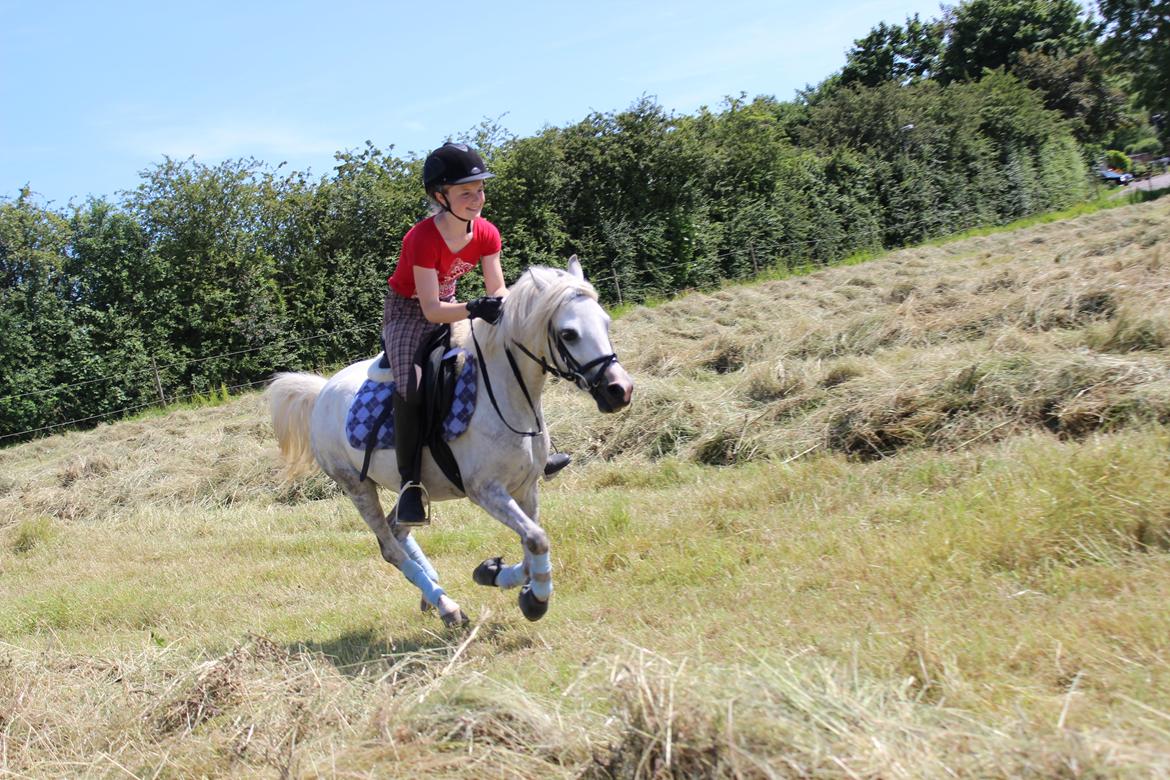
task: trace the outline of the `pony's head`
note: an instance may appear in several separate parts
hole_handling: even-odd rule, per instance
[[[616,411],[631,403],[633,380],[618,361],[609,338],[610,318],[599,304],[596,290],[584,277],[580,263],[575,255],[569,259],[567,270],[538,266],[529,267],[511,287],[503,310],[500,332],[547,371],[573,382],[580,388],[591,393],[603,413]]]

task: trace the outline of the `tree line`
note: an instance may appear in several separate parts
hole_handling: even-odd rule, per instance
[[[950,20],[880,27],[848,53],[844,69],[789,101],[742,95],[692,114],[674,114],[646,96],[624,110],[593,113],[578,122],[521,138],[488,121],[462,138],[480,148],[494,172],[485,213],[503,233],[505,274],[512,280],[530,263],[554,264],[577,252],[606,302],[634,302],[751,275],[769,267],[831,263],[854,252],[887,248],[1070,205],[1091,195],[1090,167],[1105,134],[1120,125],[1122,88],[1109,81],[1104,105],[1120,113],[1102,125],[1081,101],[1063,108],[1035,77],[1037,71],[1085,75],[1063,60],[1104,49],[1030,43],[1001,62],[985,53],[989,67],[973,74],[947,65],[976,55],[950,55],[961,20],[952,9]],[[338,153],[333,171],[317,178],[246,159],[217,164],[167,159],[144,172],[134,191],[57,210],[40,204],[30,190],[0,204],[0,428],[0,445],[28,436],[22,432],[84,418],[97,418],[157,400],[255,382],[278,370],[335,365],[376,351],[384,289],[403,235],[426,211],[419,181],[421,161],[368,143],[363,149]],[[1059,3],[968,0],[960,11],[1048,6]],[[1102,32],[1075,13],[1066,21],[1087,41]],[[1058,64],[1028,70],[1028,58],[1042,56]],[[478,280],[473,277],[460,285],[471,295]],[[898,44],[882,54],[881,40]]]

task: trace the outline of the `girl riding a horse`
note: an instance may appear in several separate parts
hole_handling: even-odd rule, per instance
[[[558,377],[591,395],[602,413],[618,412],[632,402],[633,380],[619,362],[609,336],[610,320],[575,255],[565,269],[531,266],[507,289],[501,268],[499,231],[479,215],[485,201],[483,181],[491,177],[478,154],[463,145],[445,144],[426,159],[422,177],[435,212],[408,231],[386,296],[383,331],[384,351],[398,385],[392,401],[396,433],[395,453],[355,445],[347,433],[346,420],[363,386],[385,370],[380,357],[355,362],[330,378],[302,373],[277,374],[267,391],[275,434],[292,477],[319,465],[347,494],[377,539],[382,557],[398,569],[449,627],[465,624],[469,618],[439,584],[439,575],[411,534],[411,526],[426,521],[420,481],[426,479],[428,497],[439,501],[466,498],[519,535],[523,554],[515,564],[504,564],[502,556],[485,559],[471,575],[476,584],[498,588],[519,588],[518,603],[526,619],[537,620],[547,612],[553,588],[550,540],[539,520],[539,481],[558,468],[544,421],[542,395],[548,377]],[[474,396],[488,401],[475,403],[462,433],[447,442],[463,484],[453,482],[421,440],[420,367],[415,363],[419,343],[437,328],[469,318],[470,357],[476,364]],[[482,264],[487,295],[464,304],[454,301],[457,278]],[[385,513],[377,489],[403,485],[395,513]]]
[[[423,488],[419,480],[422,437],[421,367],[415,362],[418,347],[441,326],[474,317],[493,325],[499,318],[507,290],[500,261],[501,239],[498,229],[480,215],[485,203],[484,181],[494,177],[477,152],[465,145],[448,142],[425,158],[422,180],[433,214],[412,227],[404,237],[398,263],[388,282],[382,329],[384,350],[397,384],[393,402],[396,451],[401,487],[396,513],[397,523],[408,526],[424,523]],[[454,300],[458,278],[478,265],[482,267],[486,295],[463,304]],[[568,464],[568,456],[556,453],[545,467],[546,477]]]
[[[615,413],[631,403],[634,382],[618,361],[609,336],[610,320],[574,255],[565,269],[531,266],[513,284],[496,326],[471,322],[471,348],[478,367],[476,396],[488,402],[476,404],[465,430],[448,444],[460,470],[462,486],[451,483],[431,453],[424,451],[420,470],[433,500],[468,499],[519,535],[522,558],[509,566],[500,556],[485,559],[471,577],[479,585],[505,589],[519,588],[518,603],[526,619],[538,620],[547,612],[553,587],[549,536],[539,522],[539,480],[548,463],[549,443],[541,399],[548,377],[555,376],[591,395],[602,413]],[[279,373],[267,391],[276,436],[292,477],[318,466],[342,488],[377,538],[382,557],[418,589],[426,606],[436,608],[446,626],[459,626],[469,619],[439,584],[439,575],[405,525],[391,522],[381,504],[377,487],[393,487],[399,480],[397,455],[376,449],[366,462],[366,451],[348,438],[346,420],[360,389],[378,368],[379,357],[353,363],[330,378],[300,373]]]

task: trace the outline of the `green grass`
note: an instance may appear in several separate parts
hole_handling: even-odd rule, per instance
[[[27,555],[36,549],[52,543],[57,536],[57,531],[50,520],[44,517],[33,517],[19,523],[12,534],[11,548],[12,552],[19,556]]]

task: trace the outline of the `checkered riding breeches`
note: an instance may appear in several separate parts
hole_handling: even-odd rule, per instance
[[[382,339],[395,380],[398,393],[404,398],[408,398],[408,388],[413,392],[416,379],[414,366],[417,350],[424,340],[443,325],[430,322],[425,318],[418,298],[406,298],[391,289],[385,298],[382,328]],[[455,299],[443,299],[449,303]]]

